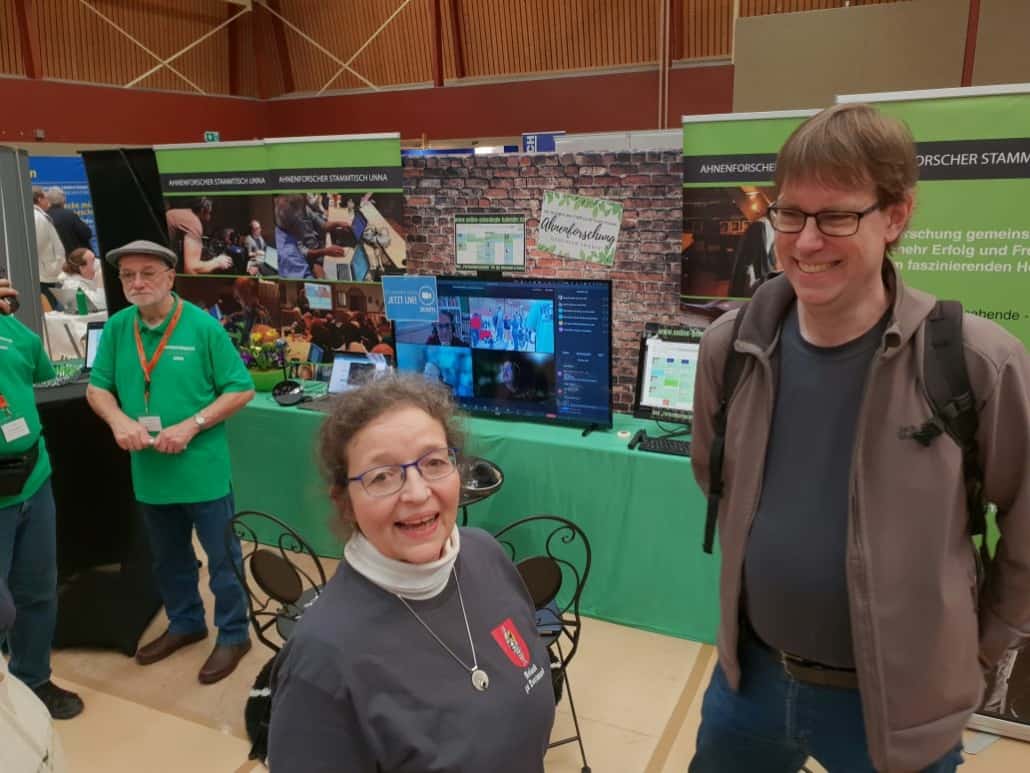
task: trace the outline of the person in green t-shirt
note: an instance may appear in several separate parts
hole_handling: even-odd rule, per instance
[[[198,675],[201,682],[209,685],[229,675],[250,648],[246,599],[232,566],[242,561],[239,541],[226,545],[227,526],[234,512],[228,444],[223,422],[247,404],[254,393],[253,382],[225,331],[213,317],[173,293],[175,256],[169,248],[141,239],[107,253],[106,259],[117,268],[126,298],[132,305],[109,318],[92,368],[87,398],[94,411],[109,425],[118,445],[130,453],[134,493],[141,505],[154,558],[154,570],[170,624],[161,636],[137,650],[136,659],[141,666],[154,663],[207,635],[192,539],[194,529],[207,555],[218,636],[216,645]]]
[[[54,378],[55,374],[39,337],[11,315],[11,300],[18,295],[6,279],[0,279],[0,454],[0,582],[9,585],[16,611],[15,621],[6,637],[10,655],[9,671],[34,691],[55,719],[70,719],[83,711],[83,703],[77,694],[61,689],[51,681],[50,653],[57,613],[56,511],[50,481],[51,468],[36,407],[33,383]]]

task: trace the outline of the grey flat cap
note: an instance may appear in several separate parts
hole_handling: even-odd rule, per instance
[[[176,268],[177,258],[174,252],[166,247],[148,240],[136,240],[110,251],[106,255],[106,261],[117,268],[118,262],[122,257],[133,255],[151,256],[161,259],[171,268]]]

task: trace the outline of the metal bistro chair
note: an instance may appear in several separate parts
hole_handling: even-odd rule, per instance
[[[251,510],[238,512],[229,523],[226,535],[227,543],[234,537],[240,540],[243,551],[241,565],[232,564],[234,571],[247,596],[250,620],[258,639],[277,654],[282,644],[267,637],[268,629],[275,626],[280,638],[285,641],[305,610],[317,599],[326,583],[326,576],[320,560],[308,543],[292,528],[274,516],[258,511]]]
[[[591,549],[586,535],[578,525],[562,517],[550,515],[536,515],[521,519],[499,530],[494,536],[511,557],[524,581],[536,607],[536,631],[547,645],[552,658],[552,678],[556,702],[560,700],[563,686],[567,695],[575,730],[575,735],[549,743],[549,748],[577,741],[582,759],[582,773],[591,773],[585,753],[567,670],[578,649],[581,628],[580,599],[591,568]]]
[[[479,457],[462,457],[458,464],[461,481],[460,498],[459,505],[461,509],[461,525],[465,527],[468,523],[468,507],[484,500],[498,491],[504,483],[504,474],[498,466],[489,460]]]

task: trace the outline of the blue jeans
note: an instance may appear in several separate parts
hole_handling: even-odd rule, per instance
[[[37,687],[48,681],[51,675],[50,652],[56,623],[57,607],[56,516],[51,484],[49,478],[34,495],[20,504],[0,508],[0,576],[6,580],[15,604],[16,616],[14,625],[7,635],[7,642],[10,653],[10,671],[28,686]]]
[[[170,623],[169,630],[177,635],[206,631],[204,607],[198,588],[199,574],[192,539],[192,532],[194,528],[208,559],[210,581],[209,586],[215,598],[214,622],[218,630],[217,643],[223,645],[238,644],[248,640],[248,609],[245,594],[233,570],[230,560],[240,565],[242,557],[239,541],[234,537],[227,553],[226,531],[235,510],[232,492],[224,497],[206,502],[182,504],[152,505],[141,503],[154,561],[154,572]]]
[[[689,767],[689,773],[796,773],[810,755],[831,773],[871,773],[875,770],[869,758],[859,691],[822,687],[800,682],[786,674],[776,656],[742,632],[740,655],[742,674],[739,693],[732,692],[720,665],[716,666],[704,698],[695,756]],[[940,759],[923,769],[924,773],[952,773],[962,762],[960,743]]]

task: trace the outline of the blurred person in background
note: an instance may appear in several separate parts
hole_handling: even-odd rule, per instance
[[[34,185],[32,189],[40,291],[54,311],[62,311],[63,307],[53,292],[54,288],[59,286],[59,276],[65,260],[65,250],[51,217],[48,213],[50,203],[42,188]]]

